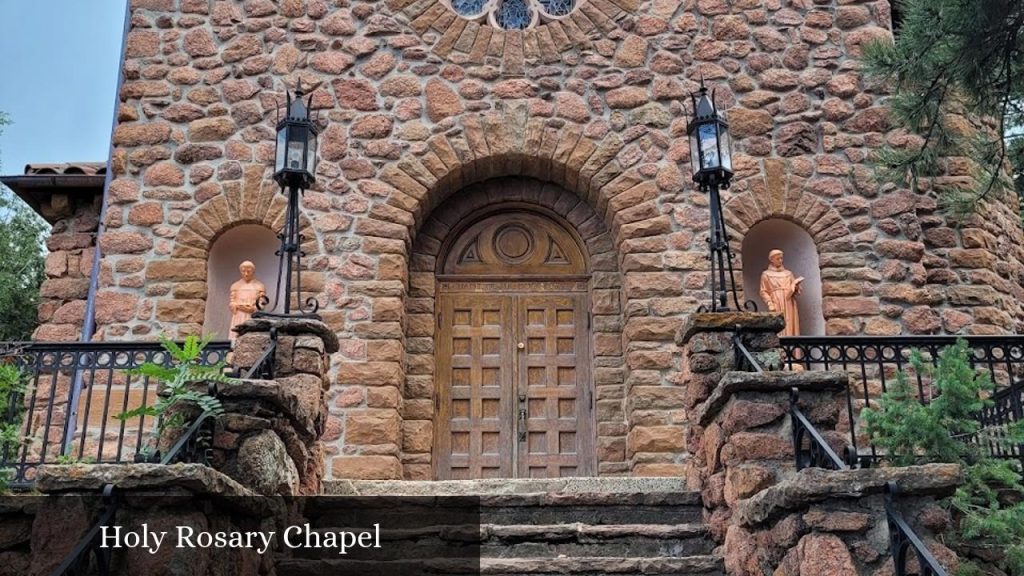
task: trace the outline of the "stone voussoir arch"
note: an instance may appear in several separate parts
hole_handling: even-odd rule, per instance
[[[507,110],[464,115],[453,128],[428,140],[426,150],[418,156],[410,156],[386,165],[380,170],[376,179],[360,182],[363,191],[378,198],[366,215],[356,219],[354,231],[361,236],[374,236],[405,241],[407,254],[411,253],[412,240],[433,210],[452,194],[473,184],[508,175],[517,175],[555,184],[577,195],[601,214],[617,248],[623,239],[670,233],[672,225],[668,216],[660,213],[655,206],[660,190],[652,178],[643,176],[634,165],[626,170],[617,158],[627,144],[616,132],[596,137],[587,134],[584,126],[560,119],[528,116],[526,106],[509,106]]]
[[[222,186],[222,193],[203,202],[183,223],[171,252],[171,257],[175,259],[206,259],[213,244],[221,234],[232,228],[246,224],[256,224],[264,226],[277,233],[283,228],[286,216],[287,200],[273,181],[265,178],[266,167],[260,163],[244,167],[243,180],[226,182]],[[316,235],[306,232],[306,240],[302,247],[308,253],[314,253],[316,246]],[[310,230],[311,222],[300,212],[300,226],[303,231]]]
[[[409,408],[403,418],[403,426],[412,431],[432,430],[438,415],[434,401],[437,391],[434,369],[437,348],[435,324],[436,276],[447,245],[462,232],[463,226],[475,216],[490,215],[509,209],[535,210],[561,221],[580,241],[591,277],[588,314],[593,318],[591,350],[595,373],[592,392],[602,399],[597,418],[598,469],[610,472],[620,472],[625,469],[626,417],[626,382],[622,316],[624,296],[621,292],[622,278],[616,250],[603,218],[583,199],[559,185],[534,179],[498,177],[467,186],[432,212],[415,237],[409,269],[416,287],[405,301],[406,324],[404,333],[407,346],[403,400]],[[420,432],[403,439],[401,457],[406,478],[430,479],[436,456],[433,433]]]
[[[801,180],[791,178],[785,167],[784,161],[766,160],[761,175],[748,180],[746,190],[731,197],[723,207],[726,223],[731,233],[730,243],[734,253],[740,254],[743,237],[758,223],[771,219],[783,219],[792,222],[806,230],[817,246],[846,237],[851,233],[841,214],[823,199],[804,190]]]

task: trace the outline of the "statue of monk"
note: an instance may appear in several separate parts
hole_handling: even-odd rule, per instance
[[[244,261],[239,266],[241,278],[230,286],[230,293],[229,306],[232,314],[230,324],[230,332],[232,341],[237,335],[233,329],[238,325],[248,320],[257,309],[256,304],[259,298],[267,293],[264,284],[255,278],[255,265],[250,261]]]
[[[800,327],[796,296],[801,294],[804,277],[797,277],[783,266],[784,254],[781,250],[775,249],[769,253],[769,267],[762,274],[760,284],[760,296],[767,305],[770,312],[782,313],[785,320],[785,327],[779,336],[796,336],[800,334]]]

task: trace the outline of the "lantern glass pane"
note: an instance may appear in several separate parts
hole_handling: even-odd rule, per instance
[[[287,146],[287,128],[281,128],[277,134],[276,154],[275,165],[275,172],[279,172],[285,168],[285,158]]]
[[[287,170],[300,171],[305,169],[305,161],[304,157],[305,147],[304,142],[300,140],[291,140],[288,142],[287,163]]]
[[[698,129],[698,134],[701,157],[701,168],[705,170],[713,170],[720,167],[720,160],[718,150],[718,143],[717,124],[712,122],[700,125]]]
[[[732,171],[731,152],[731,138],[727,130],[722,127],[720,134],[720,143],[721,163],[722,167],[728,170]]]
[[[690,141],[691,165],[692,170],[695,175],[701,171],[700,151],[698,145],[697,131],[695,129],[690,135],[689,139]]]
[[[308,154],[307,158],[306,169],[310,174],[316,174],[317,150],[317,140],[316,136],[312,130],[307,131]]]

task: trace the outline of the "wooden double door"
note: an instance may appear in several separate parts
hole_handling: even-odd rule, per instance
[[[584,476],[593,474],[592,390],[589,366],[588,310],[586,292],[558,291],[559,282],[475,283],[468,285],[453,282],[439,295],[438,370],[436,468],[438,479]]]

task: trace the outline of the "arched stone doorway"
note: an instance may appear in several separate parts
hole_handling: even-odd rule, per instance
[[[551,211],[523,204],[502,203],[473,215],[451,234],[437,263],[437,358],[436,476],[441,479],[584,476],[594,472],[593,384],[590,374],[589,295],[589,267],[582,244],[566,222]]]

